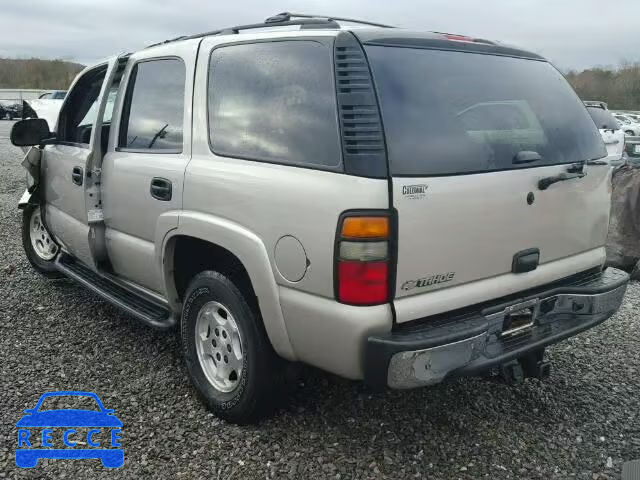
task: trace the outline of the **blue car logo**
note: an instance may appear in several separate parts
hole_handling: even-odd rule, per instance
[[[120,441],[122,423],[114,414],[114,410],[106,409],[99,398],[95,393],[76,391],[47,392],[41,396],[34,408],[25,410],[26,414],[16,424],[18,431],[18,447],[15,452],[15,463],[20,468],[32,468],[36,466],[39,459],[100,459],[105,468],[120,468],[124,462],[124,453]],[[43,407],[43,402],[62,401],[73,401],[79,399],[98,408],[88,409],[67,408],[47,409]]]

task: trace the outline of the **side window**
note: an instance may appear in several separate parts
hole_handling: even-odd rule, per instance
[[[73,89],[69,94],[69,98],[63,110],[60,115],[58,131],[58,139],[62,141],[78,144],[89,144],[92,130],[96,120],[97,109],[96,105],[105,76],[106,72],[106,66],[97,68],[86,73],[78,81]]]
[[[280,41],[228,46],[212,50],[209,68],[208,101],[209,133],[212,149],[217,155],[277,163],[334,169],[341,164],[341,149],[337,119],[336,98],[333,76],[332,49],[316,41]]]
[[[124,149],[160,151],[177,153],[182,151],[183,143],[184,98],[185,94],[185,66],[181,60],[172,58],[155,60],[143,61],[135,65],[128,84],[119,139],[119,148]]]

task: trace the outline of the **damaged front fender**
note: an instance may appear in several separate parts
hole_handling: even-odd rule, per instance
[[[38,188],[40,181],[40,170],[41,156],[42,152],[39,148],[31,147],[27,152],[21,164],[27,171],[26,181],[27,187],[18,203],[18,208],[23,209],[30,204],[39,204],[38,193]]]

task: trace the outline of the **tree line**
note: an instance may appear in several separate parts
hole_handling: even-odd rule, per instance
[[[580,97],[584,100],[597,100],[606,102],[611,110],[640,110],[640,63],[626,63],[615,69],[610,69],[598,67],[585,70],[581,72],[570,71],[565,75]]]
[[[0,58],[0,88],[17,89],[35,89],[50,90],[57,89],[66,90],[75,77],[85,66],[79,64],[61,60],[46,60],[34,58],[28,59],[16,59]]]

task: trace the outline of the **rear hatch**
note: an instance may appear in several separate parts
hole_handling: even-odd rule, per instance
[[[391,176],[393,205],[398,211],[398,257],[395,293],[398,323],[488,300],[553,281],[599,265],[603,262],[610,201],[610,168],[605,165],[585,165],[581,163],[607,156],[601,137],[583,105],[561,74],[546,61],[499,55],[400,46],[364,44],[376,85],[385,130]],[[514,254],[535,248],[540,252],[540,267],[528,273],[512,273]],[[572,167],[587,173],[584,177],[558,182],[540,191],[538,181],[565,173]]]
[[[625,140],[625,134],[621,129],[617,121],[609,111],[599,106],[587,106],[587,109],[593,120],[599,130],[607,149],[607,160],[609,164],[616,166],[622,164],[622,155],[624,150]]]

